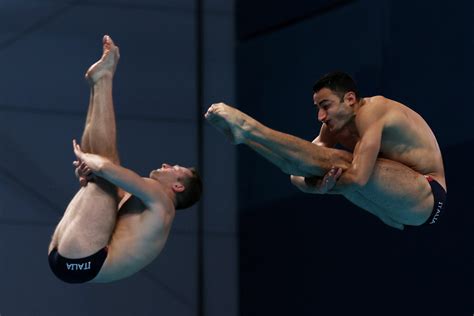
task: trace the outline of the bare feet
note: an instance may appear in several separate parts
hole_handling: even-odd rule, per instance
[[[116,67],[119,59],[120,58],[119,49],[114,43],[110,36],[106,35],[103,38],[103,53],[101,58],[88,69],[85,76],[88,81],[92,84],[96,83],[100,79],[104,77],[108,77],[112,78],[115,72]]]
[[[245,139],[245,135],[249,128],[249,122],[253,120],[252,118],[240,111],[234,108],[223,103],[218,103],[210,106],[208,110],[205,115],[205,118],[215,127],[220,131],[226,135],[234,144],[238,144],[243,143]]]

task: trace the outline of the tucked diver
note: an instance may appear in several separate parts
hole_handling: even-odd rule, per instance
[[[116,128],[112,95],[112,83],[119,57],[119,49],[108,35],[103,37],[103,54],[100,60],[91,66],[85,75],[91,86],[90,104],[80,146],[74,140],[73,147],[77,160],[75,164],[81,187],[68,206],[53,235],[49,250],[49,264],[55,275],[62,280],[69,283],[98,282],[109,282],[130,276],[147,265],[158,256],[165,244],[177,209],[188,208],[200,199],[202,188],[200,177],[194,169],[175,165],[162,164],[161,168],[151,171],[148,178],[143,178],[131,170],[120,166],[116,142]]]
[[[403,104],[381,96],[361,98],[355,83],[349,75],[341,72],[335,72],[324,76],[313,86],[313,101],[318,113],[318,119],[322,124],[319,135],[311,142],[270,129],[244,113],[224,103],[213,104],[204,115],[208,121],[237,144],[245,144],[291,176],[291,182],[303,192],[319,194],[340,194],[361,208],[373,214],[386,224],[397,229],[413,226],[437,224],[441,213],[445,212],[446,186],[442,156],[436,139],[431,129],[420,115]],[[344,147],[349,151],[333,148],[337,145]]]

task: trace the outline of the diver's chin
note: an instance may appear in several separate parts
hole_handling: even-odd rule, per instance
[[[149,175],[149,178],[155,179],[156,180],[157,179],[158,171],[159,170],[152,170]]]

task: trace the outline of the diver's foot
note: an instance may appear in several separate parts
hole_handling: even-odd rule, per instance
[[[92,84],[96,83],[102,78],[107,77],[112,78],[113,76],[120,57],[119,51],[119,47],[115,45],[113,41],[110,36],[106,35],[103,38],[103,53],[101,58],[88,69],[85,76],[88,81]]]
[[[248,116],[242,112],[230,106],[223,103],[218,103],[210,106],[208,110],[205,115],[205,118],[215,127],[224,134],[230,139],[232,143],[237,144],[243,143],[245,139],[245,128],[248,121]]]

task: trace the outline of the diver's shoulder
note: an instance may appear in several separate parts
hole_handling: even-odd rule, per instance
[[[367,104],[380,105],[384,105],[392,101],[393,103],[393,101],[381,95],[374,95],[376,96],[367,97],[363,98],[363,101]]]

